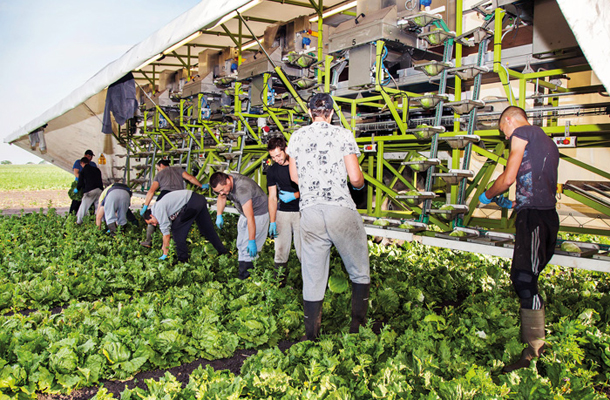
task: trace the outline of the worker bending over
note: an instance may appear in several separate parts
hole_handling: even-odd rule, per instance
[[[186,189],[185,182],[186,180],[196,187],[204,189],[210,188],[207,184],[203,185],[192,175],[188,173],[180,166],[171,166],[168,160],[163,159],[158,162],[156,167],[158,171],[145,198],[144,204],[140,212],[142,216],[148,208],[157,190],[161,192],[155,201],[159,201],[168,193],[173,191]],[[150,224],[147,228],[145,241],[140,243],[142,246],[150,248],[152,244],[152,236],[156,227]]]
[[[237,229],[237,243],[239,270],[238,275],[239,279],[245,279],[249,277],[253,262],[265,243],[269,226],[268,200],[261,187],[252,179],[237,173],[226,174],[222,172],[215,172],[210,178],[210,185],[214,192],[218,194],[216,224],[220,230],[225,222],[222,215],[228,199],[232,201],[240,214]]]
[[[127,224],[129,209],[132,192],[128,186],[122,183],[114,183],[106,188],[99,197],[99,205],[96,216],[96,224],[101,230],[101,222],[104,218],[108,231],[112,237],[116,234],[117,226],[124,226]]]
[[[163,235],[162,255],[159,259],[166,260],[169,251],[170,233],[173,235],[178,261],[187,262],[189,257],[186,239],[193,223],[196,222],[200,233],[212,244],[219,254],[224,254],[228,252],[222,243],[215,230],[208,211],[208,205],[205,196],[193,192],[189,190],[177,190],[167,194],[153,205],[151,209],[147,209],[144,214],[144,218],[147,224],[159,227]]]

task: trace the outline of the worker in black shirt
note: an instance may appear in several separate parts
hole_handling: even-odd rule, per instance
[[[81,162],[80,158],[74,161],[73,168],[73,173],[75,177],[75,181],[78,183],[79,176],[82,169]],[[81,202],[80,200],[72,200],[70,207],[69,213],[73,213],[76,214],[80,206]],[[94,154],[91,150],[86,150],[83,156],[89,158],[89,165],[97,168],[96,163],[92,161]]]
[[[274,260],[277,271],[283,266],[284,276],[281,283],[284,285],[287,279],[287,272],[286,268],[293,240],[297,256],[300,261],[301,245],[300,235],[299,192],[298,185],[291,180],[289,169],[289,157],[285,151],[287,145],[283,136],[276,136],[269,139],[268,144],[268,152],[274,163],[267,169],[267,180],[269,200],[268,204],[270,220],[269,235],[275,239],[275,255]]]
[[[84,216],[91,205],[94,204],[94,208],[97,209],[98,205],[98,200],[102,192],[103,187],[101,171],[96,167],[90,165],[90,161],[88,157],[82,157],[81,162],[82,170],[79,175],[79,180],[75,192],[83,188],[83,197],[77,213],[77,224],[82,224]]]
[[[499,129],[510,142],[510,151],[505,170],[488,190],[480,195],[479,200],[482,204],[488,204],[493,201],[502,208],[515,209],[517,213],[515,223],[516,230],[514,251],[511,272],[511,280],[521,306],[521,335],[523,343],[527,345],[518,361],[503,368],[504,373],[529,366],[532,359],[541,355],[545,337],[545,315],[544,302],[538,290],[538,278],[554,253],[559,227],[559,220],[556,210],[556,194],[558,174],[559,152],[555,143],[540,127],[531,125],[524,110],[515,106],[510,106],[504,110],[499,119]],[[516,198],[514,202],[503,195],[509,188],[516,181]]]

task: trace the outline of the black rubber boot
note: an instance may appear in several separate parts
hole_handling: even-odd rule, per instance
[[[152,235],[154,234],[155,230],[155,226],[151,225],[147,225],[146,236],[146,237],[145,241],[141,242],[140,245],[144,247],[150,248],[152,245]]]
[[[282,270],[282,274],[279,287],[282,288],[286,286],[287,281],[288,277],[287,262],[283,263],[274,263],[276,278],[280,272],[280,267]]]
[[[521,308],[521,330],[522,342],[528,345],[522,352],[519,360],[513,364],[504,367],[502,372],[507,373],[515,370],[529,367],[531,360],[535,357],[539,357],[543,350],[545,334],[545,312],[544,308],[540,310],[533,310]]]
[[[307,301],[303,301],[304,309],[304,317],[306,336],[302,339],[314,341],[318,339],[320,332],[323,301],[324,300],[311,302]]]
[[[238,278],[242,280],[247,279],[250,275],[250,274],[249,270],[253,268],[253,262],[243,261],[239,261],[238,265],[239,267],[238,274]]]
[[[362,284],[352,283],[352,320],[350,326],[349,333],[358,333],[360,327],[365,325],[367,320],[366,318],[368,309],[370,284]]]
[[[116,235],[117,226],[116,223],[111,223],[107,225],[109,235],[113,237]]]

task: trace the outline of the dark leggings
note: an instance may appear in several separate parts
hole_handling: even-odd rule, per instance
[[[538,277],[553,256],[557,240],[557,235],[559,228],[559,220],[555,209],[545,210],[525,209],[518,212],[515,223],[516,229],[516,238],[511,271],[511,281],[521,303],[521,307],[527,309],[542,309],[544,304],[542,297],[538,294]]]
[[[176,220],[173,221],[171,229],[176,246],[178,260],[183,262],[188,260],[188,248],[186,240],[193,222],[196,222],[200,233],[209,241],[220,254],[226,254],[227,251],[216,232],[207,208],[207,202],[205,196],[195,193],[193,193],[189,201]]]

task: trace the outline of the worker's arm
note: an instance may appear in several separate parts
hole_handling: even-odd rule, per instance
[[[164,233],[163,238],[163,242],[162,247],[163,255],[165,255],[167,256],[169,251],[170,239],[171,235],[169,234],[165,235]]]
[[[273,186],[268,186],[268,208],[269,212],[270,220],[271,223],[275,222],[278,205],[277,192],[277,188],[274,184]]]
[[[198,188],[200,188],[202,185],[194,176],[184,171],[182,174],[183,179],[187,180],[189,182]]]
[[[219,215],[223,212],[226,205],[226,196],[222,195],[219,195],[217,201],[216,205],[217,211],[217,215]]]
[[[73,172],[75,177],[78,178],[79,178],[79,169],[77,168],[73,168]]]
[[[256,225],[255,220],[252,200],[251,200],[242,205],[242,210],[247,220],[248,232],[249,236],[249,240],[256,240]]]
[[[299,181],[298,176],[298,172],[295,159],[292,157],[290,157],[289,162],[289,171],[291,180],[297,184],[298,186]]]
[[[144,205],[149,206],[153,198],[155,193],[159,188],[159,183],[156,181],[154,181],[149,189],[145,198]]]
[[[79,177],[76,188],[79,190],[83,189],[85,185],[85,183],[86,177],[82,177],[82,179]]]
[[[511,185],[515,182],[519,169],[523,159],[524,152],[528,142],[527,141],[517,137],[511,137],[511,148],[505,169],[502,174],[498,177],[490,189],[485,192],[485,196],[490,199],[508,190]]]
[[[101,223],[104,216],[104,207],[100,204],[96,213],[96,224],[99,229],[101,229]]]
[[[355,189],[362,188],[365,182],[364,177],[359,165],[358,158],[356,154],[351,154],[344,156],[344,161],[349,178],[351,184]]]

